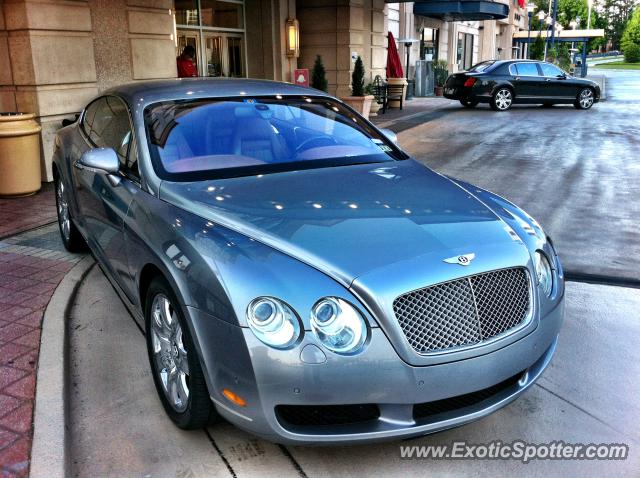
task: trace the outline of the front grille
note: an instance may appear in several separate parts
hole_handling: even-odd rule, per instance
[[[276,414],[279,420],[288,424],[300,426],[345,425],[365,422],[377,419],[380,415],[378,406],[374,404],[353,404],[351,405],[280,405],[276,406]]]
[[[394,313],[412,349],[421,354],[477,344],[510,330],[520,325],[527,319],[531,305],[529,276],[525,268],[510,268],[476,275],[424,288],[399,296],[393,303]]]
[[[449,412],[476,405],[515,385],[523,375],[523,371],[491,387],[474,392],[441,400],[417,404],[413,406],[413,414],[414,420],[422,420],[442,413]]]

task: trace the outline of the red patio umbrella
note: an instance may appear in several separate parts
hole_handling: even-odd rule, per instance
[[[404,77],[404,75],[400,57],[398,51],[392,32],[388,32],[388,52],[387,59],[386,74],[387,78],[400,78]]]

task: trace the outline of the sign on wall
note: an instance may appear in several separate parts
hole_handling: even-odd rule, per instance
[[[309,70],[307,69],[295,69],[294,72],[294,81],[296,85],[302,86],[309,87]]]

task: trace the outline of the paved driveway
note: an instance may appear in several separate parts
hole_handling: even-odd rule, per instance
[[[507,113],[495,113],[484,104],[473,110],[464,109],[458,102],[443,100],[436,108],[384,125],[399,133],[400,145],[415,157],[439,172],[466,180],[510,199],[538,219],[557,245],[564,264],[569,272],[639,280],[640,263],[640,71],[619,72],[607,71],[608,99],[585,112],[576,110],[571,106],[556,106],[548,110],[537,106],[515,106]]]

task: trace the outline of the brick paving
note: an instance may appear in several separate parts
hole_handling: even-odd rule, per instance
[[[54,190],[53,183],[43,183],[40,191],[34,195],[21,198],[10,199],[0,198],[0,238],[3,238],[55,221],[56,217]]]
[[[28,475],[32,437],[33,413],[36,389],[36,375],[43,313],[57,285],[64,276],[82,256],[66,252],[60,240],[57,223],[51,224],[56,219],[53,186],[46,184],[37,195],[15,199],[0,199],[0,474],[2,478]]]

